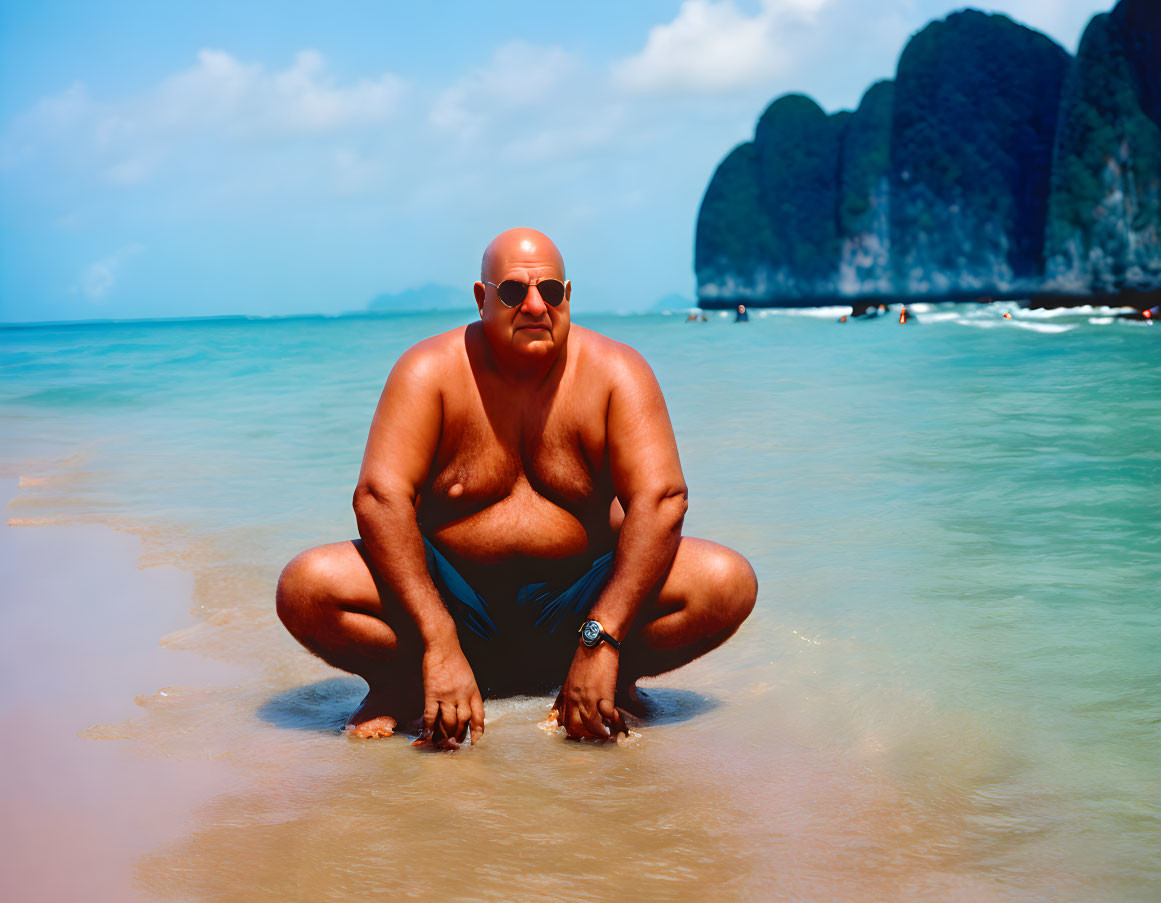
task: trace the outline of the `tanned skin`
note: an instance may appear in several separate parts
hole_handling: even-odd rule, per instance
[[[370,691],[347,725],[355,737],[389,736],[399,723],[423,713],[421,740],[452,746],[484,734],[484,701],[454,623],[426,569],[424,536],[495,606],[524,584],[580,577],[594,558],[615,549],[613,574],[588,614],[624,644],[621,653],[606,642],[590,649],[578,641],[570,659],[547,663],[562,684],[556,714],[570,738],[604,739],[625,728],[621,708],[635,708],[637,678],[677,668],[727,640],[752,610],[758,589],[754,573],[742,555],[715,543],[681,536],[688,495],[663,395],[645,359],[629,347],[570,322],[571,289],[560,253],[545,234],[513,228],[488,245],[474,290],[481,320],[420,342],[402,355],[389,375],[373,419],[353,503],[361,539],[319,547],[300,554],[284,570],[277,591],[278,614],[299,642],[331,664],[366,678]],[[493,286],[508,278],[531,284],[525,299],[516,309],[502,305]],[[543,278],[565,281],[565,299],[558,307],[547,306],[534,284]],[[515,688],[540,665],[514,655],[509,678]]]

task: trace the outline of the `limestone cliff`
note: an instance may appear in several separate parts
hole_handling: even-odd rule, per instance
[[[735,148],[714,173],[699,212],[695,244],[698,295],[702,300],[797,304],[876,296],[926,297],[1054,291],[1104,292],[1161,286],[1161,7],[1155,0],[1121,0],[1111,13],[1093,17],[1075,60],[1050,39],[1005,17],[967,9],[924,27],[903,49],[894,81],[878,82],[865,93],[856,111],[827,115],[812,99],[796,93],[775,99],[759,119],[753,140]]]
[[[845,296],[886,294],[891,292],[889,216],[890,206],[889,152],[894,87],[891,81],[881,81],[869,88],[846,124],[842,138],[839,178],[840,192],[837,215],[841,244],[838,266],[837,293]]]
[[[1129,18],[1146,5],[1122,2],[1111,13],[1095,16],[1086,29],[1065,86],[1055,147],[1046,249],[1046,284],[1055,290],[1108,292],[1161,287],[1161,130],[1141,105],[1156,105],[1159,93],[1156,59],[1150,72],[1146,55],[1148,33],[1129,27]],[[1157,48],[1155,28],[1151,48]]]
[[[927,26],[909,41],[898,63],[891,137],[891,246],[897,288],[906,295],[1009,291],[1032,286],[1040,274],[1049,173],[1061,89],[1070,56],[1050,39],[1003,16],[967,10]]]

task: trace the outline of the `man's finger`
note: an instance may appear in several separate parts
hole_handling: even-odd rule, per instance
[[[562,722],[565,726],[567,735],[570,739],[579,739],[585,735],[585,730],[579,708],[576,704],[566,705],[564,721]]]
[[[629,734],[624,719],[624,714],[614,703],[612,699],[602,699],[598,704],[598,708],[605,723],[611,727],[612,733],[622,733]]]
[[[457,742],[462,743],[468,731],[471,718],[471,711],[469,703],[464,702],[457,705],[457,729],[455,735]]]
[[[428,699],[425,703],[425,707],[423,717],[423,733],[430,736],[434,729],[439,710],[439,705],[436,699]]]
[[[440,702],[440,711],[441,715],[440,722],[445,738],[450,739],[454,739],[458,734],[458,730],[457,707],[452,703]]]
[[[474,694],[470,701],[471,719],[470,723],[471,735],[471,743],[473,746],[484,733],[484,710],[482,700],[479,694]]]
[[[591,737],[598,739],[603,739],[609,737],[609,731],[602,719],[597,707],[590,708],[585,707],[581,707],[581,714],[582,720]]]

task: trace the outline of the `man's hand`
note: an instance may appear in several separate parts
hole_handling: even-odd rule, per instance
[[[457,748],[464,740],[470,726],[471,744],[475,744],[484,732],[484,712],[482,698],[468,660],[457,643],[450,645],[429,645],[424,652],[422,663],[422,676],[424,691],[424,726],[416,745],[431,740],[446,748]]]
[[[619,652],[607,643],[601,643],[597,647],[589,648],[581,645],[575,654],[555,706],[559,721],[571,739],[607,739],[615,733],[628,733],[622,713],[615,705],[615,693],[619,662]]]

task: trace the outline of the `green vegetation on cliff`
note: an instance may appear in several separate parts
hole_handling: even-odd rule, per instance
[[[840,192],[838,215],[839,232],[844,236],[852,236],[867,228],[867,218],[872,206],[872,196],[889,170],[890,136],[894,90],[893,83],[885,80],[875,83],[865,93],[857,109],[846,122],[841,149]]]
[[[1125,50],[1136,96],[1142,110],[1161,129],[1161,7],[1156,0],[1121,0],[1110,14],[1118,23],[1126,42]]]
[[[1050,39],[1003,16],[967,10],[928,25],[910,40],[900,58],[896,79],[892,136],[892,246],[904,270],[922,269],[973,277],[1007,265],[1014,276],[1039,272],[1048,192],[1048,174],[1062,83],[1070,56]]]
[[[707,189],[697,223],[695,261],[700,295],[778,301],[892,293],[911,297],[1058,289],[1098,291],[1161,286],[1161,11],[1156,0],[1121,0],[1111,13],[1093,17],[1075,60],[1046,36],[1006,18],[968,9],[928,25],[907,42],[894,79],[868,88],[856,111],[827,115],[810,97],[788,94],[770,104],[757,123],[754,140],[735,149],[717,169]]]
[[[773,258],[773,245],[767,213],[761,205],[757,179],[757,161],[754,143],[746,142],[735,148],[718,167],[708,187],[699,213],[695,243],[695,267],[701,285],[731,278],[749,285],[754,283]]]
[[[1137,279],[1132,269],[1154,270],[1158,265],[1161,209],[1158,198],[1161,179],[1161,129],[1143,111],[1138,100],[1139,80],[1134,78],[1128,50],[1132,46],[1122,3],[1110,14],[1094,16],[1085,31],[1063,92],[1061,120],[1056,138],[1046,250],[1054,277],[1064,285],[1112,290]]]
[[[825,278],[833,272],[838,261],[839,239],[836,218],[840,140],[844,124],[850,113],[840,113],[830,117],[812,100],[804,95],[794,94],[779,98],[769,106],[758,122],[754,143],[758,157],[758,181],[763,207],[769,214],[774,268],[787,268],[802,278]]]

